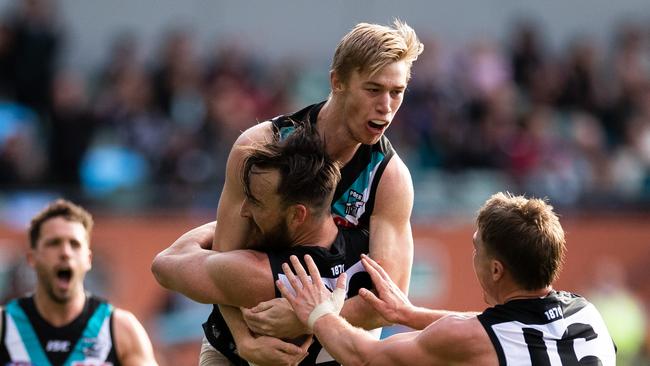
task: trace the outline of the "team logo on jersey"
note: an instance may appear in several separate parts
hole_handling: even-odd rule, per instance
[[[347,203],[346,201],[345,206],[345,214],[351,216],[358,217],[358,213],[360,209],[364,206],[365,202],[363,200],[363,194],[359,193],[354,190],[350,189],[349,191]]]
[[[46,352],[69,352],[70,350],[70,341],[62,340],[49,340],[46,345]]]
[[[80,341],[81,343],[81,347],[83,353],[86,358],[95,358],[99,357],[103,349],[106,345],[97,338],[84,338]]]

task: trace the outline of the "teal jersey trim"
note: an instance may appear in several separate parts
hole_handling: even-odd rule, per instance
[[[357,178],[332,205],[332,211],[334,215],[345,219],[356,226],[359,220],[365,211],[365,206],[369,199],[370,192],[376,171],[384,159],[386,155],[379,151],[374,151],[372,155],[369,163],[365,169]]]
[[[51,366],[51,365],[30,322],[28,317],[18,304],[18,300],[13,300],[6,305],[6,312],[12,317],[20,335],[20,337],[29,355],[31,363],[35,365]]]
[[[287,127],[284,127],[280,128],[279,132],[279,136],[281,141],[285,139],[295,131],[295,127],[291,126]]]
[[[97,338],[102,327],[106,319],[110,317],[113,310],[113,305],[106,303],[101,303],[97,308],[94,313],[88,321],[86,327],[83,332],[75,347],[69,356],[64,365],[67,366],[71,365],[74,361],[81,361],[85,360],[84,350],[93,346],[93,343],[87,341],[89,340]]]

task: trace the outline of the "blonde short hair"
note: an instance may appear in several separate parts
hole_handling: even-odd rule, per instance
[[[408,67],[408,79],[410,79],[410,71],[412,64],[422,52],[424,48],[423,44],[419,41],[414,30],[404,22],[396,19],[391,27],[376,24],[362,23],[357,24],[350,32],[343,37],[336,49],[332,62],[331,71],[337,74],[342,81],[346,82],[353,71],[373,74],[382,68],[394,62],[405,61]]]

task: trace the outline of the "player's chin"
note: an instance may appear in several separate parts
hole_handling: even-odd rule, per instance
[[[367,145],[372,145],[376,144],[380,140],[383,135],[384,134],[379,134],[381,135],[374,135],[371,137],[366,138],[361,141],[362,144]]]

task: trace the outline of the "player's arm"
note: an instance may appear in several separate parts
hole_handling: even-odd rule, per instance
[[[226,165],[226,175],[217,210],[217,220],[218,224],[215,228],[212,249],[224,252],[237,249],[244,249],[248,243],[249,225],[248,221],[240,216],[240,209],[245,197],[241,178],[243,161],[246,155],[245,151],[247,146],[270,139],[272,135],[272,124],[268,121],[253,126],[240,135],[231,149]]]
[[[474,364],[485,364],[486,356],[490,350],[490,343],[478,320],[452,316],[447,316],[431,324],[422,331],[402,333],[380,340],[374,338],[360,328],[355,328],[339,316],[332,314],[321,317],[314,325],[314,334],[325,348],[336,360],[345,365],[375,365],[379,366],[424,364],[429,365]]]
[[[240,250],[222,253],[209,249],[215,223],[213,222],[194,229],[188,232],[175,241],[171,246],[157,255],[152,264],[152,271],[156,279],[163,287],[180,293],[197,302],[215,304],[225,304],[237,306],[251,306],[261,301],[273,298],[275,294],[275,289],[267,256],[263,253],[247,250]]]
[[[384,266],[392,279],[396,282],[402,291],[407,293],[413,254],[413,242],[410,223],[410,217],[413,204],[413,189],[410,174],[406,166],[397,156],[393,156],[386,168],[378,186],[374,209],[370,221],[370,255]],[[289,307],[280,300],[275,299],[269,302],[263,303],[249,310],[244,310],[245,318],[249,328],[258,333],[278,337],[294,337],[307,331],[298,320]],[[371,306],[357,295],[346,300],[341,315],[353,325],[367,329],[373,329],[388,324],[388,320],[382,318]]]
[[[388,164],[382,176],[377,189],[373,213],[370,219],[369,253],[372,258],[381,264],[390,277],[404,293],[408,295],[408,288],[413,258],[413,240],[410,222],[414,196],[412,180],[408,169],[399,157],[395,154]],[[353,325],[368,329],[379,327],[388,323],[378,313],[361,298],[357,296],[349,299],[345,302],[341,315]]]
[[[377,295],[372,291],[365,289],[360,289],[359,296],[369,304],[385,319],[391,323],[404,325],[414,329],[420,330],[425,328],[432,323],[448,315],[454,315],[463,317],[479,315],[475,312],[467,312],[463,313],[444,310],[437,310],[414,306],[403,292],[392,280],[382,267],[370,257],[362,254],[362,264],[371,278]]]
[[[345,289],[344,274],[337,282],[337,289],[333,294],[323,284],[315,264],[309,255],[304,258],[309,270],[309,277],[296,257],[292,255],[291,260],[295,274],[286,263],[282,267],[292,289],[287,288],[280,280],[276,282],[281,292],[291,305],[302,323],[311,327],[318,340],[335,359],[344,365],[408,365],[417,364],[438,365],[461,364],[496,364],[496,357],[486,333],[474,315],[454,315],[446,316],[431,324],[422,331],[398,334],[380,341],[375,339],[364,331],[351,325],[337,313],[343,307],[337,300],[337,292]]]
[[[217,211],[217,220],[218,224],[215,228],[214,237],[212,245],[212,249],[224,252],[244,248],[249,241],[247,236],[250,232],[248,222],[240,216],[240,209],[245,196],[241,180],[241,174],[242,164],[245,157],[245,147],[255,143],[262,142],[272,138],[272,122],[266,121],[250,128],[238,137],[229,155],[226,167],[226,176]],[[228,325],[242,357],[253,355],[260,357],[254,361],[260,362],[264,356],[267,361],[276,364],[282,364],[281,359],[286,358],[295,359],[297,354],[300,349],[290,344],[278,341],[274,343],[271,339],[266,343],[264,338],[254,338],[246,325],[238,308],[231,308],[226,305],[219,305],[221,312]],[[292,349],[293,353],[287,351]],[[249,361],[253,360],[248,356]]]
[[[311,336],[300,345],[293,344],[274,337],[265,336],[261,335],[253,336],[242,319],[239,308],[228,306],[220,306],[220,311],[230,330],[233,336],[236,330],[240,333],[239,340],[236,339],[237,350],[240,357],[252,364],[259,365],[273,365],[277,366],[288,365],[298,365],[307,355],[307,351],[313,340]],[[234,319],[237,321],[233,324],[229,319]]]
[[[118,359],[123,366],[150,366],[157,365],[154,355],[152,344],[144,328],[132,313],[121,309],[116,308],[113,313],[113,333],[116,344],[115,346]]]

